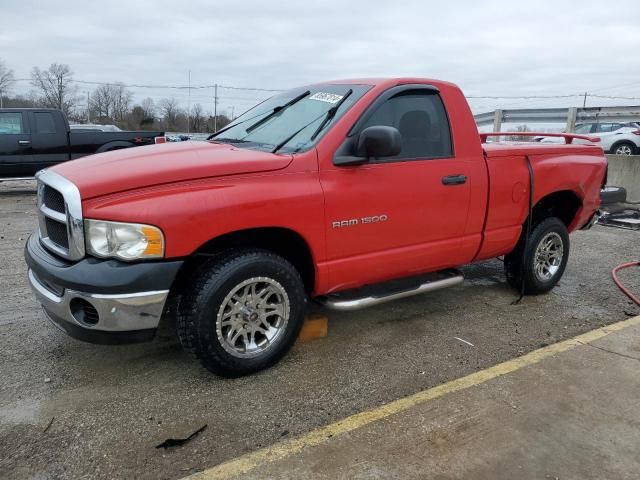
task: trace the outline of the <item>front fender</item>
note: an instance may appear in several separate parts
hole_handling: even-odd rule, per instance
[[[313,252],[315,258],[323,258],[325,230],[323,196],[316,172],[300,172],[288,174],[251,175],[199,180],[168,185],[161,185],[93,198],[83,202],[83,213],[85,218],[150,224],[161,228],[165,237],[165,254],[167,258],[188,257],[202,245],[222,235],[248,229],[266,227],[278,227],[293,230],[306,240]]]

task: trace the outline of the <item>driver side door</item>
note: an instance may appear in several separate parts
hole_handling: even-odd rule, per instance
[[[325,164],[320,173],[321,184],[325,194],[327,262],[329,277],[334,291],[445,268],[464,263],[472,258],[478,246],[477,242],[465,242],[463,238],[469,209],[470,184],[478,174],[477,161],[455,157],[450,126],[443,102],[437,92],[407,90],[383,102],[369,118],[363,128],[375,125],[391,126],[399,130],[402,138],[402,152],[394,157],[374,159],[360,166],[338,166]]]

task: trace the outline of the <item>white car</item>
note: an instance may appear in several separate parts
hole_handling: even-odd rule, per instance
[[[575,130],[575,134],[592,135],[600,138],[599,144],[605,152],[618,155],[631,155],[640,154],[640,123],[605,122],[603,123],[590,122],[577,124]],[[564,139],[555,137],[537,137],[536,140],[546,143],[559,143],[564,142]],[[574,143],[590,143],[583,140],[575,140]]]

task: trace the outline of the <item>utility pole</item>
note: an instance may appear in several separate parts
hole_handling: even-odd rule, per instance
[[[87,97],[87,123],[89,124],[91,123],[90,116],[90,95],[89,91],[86,91]]]
[[[188,74],[188,98],[187,125],[187,133],[190,133],[190,121],[191,101],[191,82],[190,78],[191,76],[191,72],[189,69]]]
[[[0,108],[3,108],[3,93],[1,87],[0,90]]]
[[[231,119],[233,122],[234,118],[234,111],[235,107],[233,106],[231,106]]]
[[[586,108],[586,104],[587,100],[588,92],[586,92],[584,93],[583,108]]]
[[[218,95],[217,90],[218,92],[218,87],[217,83],[215,84],[214,85],[214,133],[217,132],[217,113]]]

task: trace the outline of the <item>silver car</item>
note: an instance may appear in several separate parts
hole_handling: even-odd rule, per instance
[[[576,125],[575,133],[584,134],[593,134],[600,137],[600,144],[605,152],[620,155],[634,155],[640,152],[640,124],[633,122],[629,123],[613,122],[605,122],[601,123],[584,123]]]
[[[600,140],[597,144],[601,146],[605,152],[618,155],[633,155],[640,154],[640,123],[632,122],[590,122],[577,124],[575,130],[576,134],[599,136]],[[535,137],[535,141],[540,141],[544,143],[564,143],[564,139],[556,137],[542,137]],[[573,143],[591,143],[584,140],[577,140]]]

